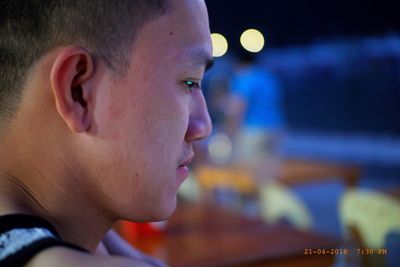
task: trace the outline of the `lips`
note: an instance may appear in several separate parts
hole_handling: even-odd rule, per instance
[[[191,162],[192,161],[194,156],[193,153],[189,153],[191,154],[183,159],[179,165],[176,172],[177,182],[178,187],[182,184],[184,180],[188,177],[190,172],[188,166]]]
[[[187,159],[185,159],[180,163],[179,167],[181,167],[188,166],[192,161],[194,157],[193,153],[191,154],[189,154],[191,155],[185,158]]]

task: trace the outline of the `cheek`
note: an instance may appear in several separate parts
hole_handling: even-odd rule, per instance
[[[168,108],[163,110],[153,111],[154,117],[150,118],[149,119],[144,126],[143,139],[147,146],[142,148],[147,151],[154,157],[155,157],[160,164],[173,160],[175,162],[182,152],[185,134],[187,127],[187,119],[185,119],[185,109],[174,107],[168,104]]]
[[[178,90],[181,88],[173,87],[167,88],[166,86],[162,92],[156,94],[150,98],[146,111],[144,113],[148,119],[146,127],[148,127],[149,133],[154,139],[161,138],[170,138],[169,142],[182,142],[188,125],[188,96],[185,92]]]
[[[111,149],[116,158],[115,160],[132,161],[134,157],[136,161],[144,156],[148,159],[141,159],[141,161],[156,159],[161,163],[172,159],[176,160],[182,151],[182,146],[188,125],[189,117],[188,105],[189,95],[174,84],[161,84],[148,83],[148,80],[141,79],[140,85],[133,83],[116,86],[100,99],[99,103],[100,111],[96,116],[99,126],[99,137],[110,144]]]

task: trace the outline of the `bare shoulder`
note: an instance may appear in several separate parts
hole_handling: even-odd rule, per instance
[[[102,256],[90,254],[85,253],[67,248],[61,247],[53,247],[45,250],[34,257],[25,267],[52,267],[56,266],[61,267],[118,267],[152,267],[144,262],[142,262],[135,260],[122,257],[112,256]]]

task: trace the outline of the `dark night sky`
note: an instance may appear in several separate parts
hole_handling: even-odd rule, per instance
[[[264,32],[270,46],[275,47],[297,44],[306,44],[310,42],[335,38],[347,38],[369,36],[377,36],[395,32],[400,34],[400,13],[394,0],[369,1],[363,0],[312,1],[308,0],[270,0],[266,1],[258,0],[206,0],[209,10],[211,31],[224,34],[232,46],[236,48],[241,32],[248,28],[258,28]]]

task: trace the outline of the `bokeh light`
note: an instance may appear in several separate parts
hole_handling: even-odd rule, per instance
[[[232,142],[226,134],[220,133],[211,136],[209,141],[208,150],[210,157],[214,162],[222,164],[228,162],[232,155]]]
[[[255,29],[249,29],[242,33],[242,34],[240,38],[241,46],[242,44],[243,48],[250,52],[256,53],[262,50],[264,46],[265,42],[265,40],[263,34],[259,31]]]
[[[227,40],[222,34],[216,33],[212,33],[211,36],[213,47],[213,57],[221,57],[226,54],[226,53],[228,49],[228,44]]]

